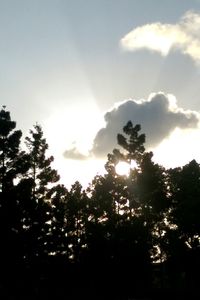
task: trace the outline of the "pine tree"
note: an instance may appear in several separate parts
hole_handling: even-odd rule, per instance
[[[85,238],[85,228],[87,217],[86,213],[87,207],[87,201],[88,199],[86,193],[82,188],[81,184],[77,180],[71,187],[67,195],[66,211],[67,231],[68,241],[68,245],[70,248],[68,252],[71,257],[72,261],[79,262],[86,243]],[[70,254],[71,250],[71,256]]]
[[[1,245],[0,250],[1,279],[1,284],[8,285],[12,277],[11,274],[15,274],[15,272],[21,264],[23,259],[23,216],[20,198],[18,195],[19,182],[25,177],[29,166],[28,157],[25,152],[20,150],[20,145],[22,133],[20,130],[15,130],[16,126],[16,122],[12,121],[10,116],[10,112],[6,110],[6,107],[3,107],[0,112],[0,241]]]
[[[51,199],[51,216],[50,233],[48,236],[48,242],[49,248],[48,252],[52,255],[57,256],[65,256],[66,261],[69,256],[68,240],[67,219],[67,202],[68,190],[62,185],[58,184],[50,189],[48,193],[48,198]]]
[[[129,257],[129,264],[133,266],[138,271],[137,278],[141,278],[138,286],[141,284],[143,275],[145,283],[145,276],[150,268],[150,264],[152,259],[151,254],[155,260],[158,253],[161,263],[165,257],[162,246],[165,232],[165,217],[169,207],[169,200],[167,194],[167,186],[165,170],[152,161],[153,153],[145,151],[144,143],[145,141],[145,135],[140,133],[141,128],[139,124],[134,126],[130,120],[123,129],[125,135],[118,134],[117,138],[122,150],[114,149],[112,154],[108,154],[108,161],[105,166],[108,172],[108,176],[113,184],[112,194],[118,217],[116,235],[116,239],[120,242],[116,248],[121,249],[118,253],[120,262]],[[129,175],[123,176],[116,174],[115,168],[119,161],[127,162],[130,167]],[[134,161],[134,167],[131,166]],[[147,281],[149,276],[146,276]]]
[[[55,183],[59,180],[59,176],[56,171],[50,166],[53,161],[53,156],[47,157],[48,144],[43,136],[43,132],[41,127],[37,123],[31,131],[30,129],[30,135],[24,139],[27,147],[30,161],[30,167],[28,172],[29,184],[31,195],[30,195],[32,206],[31,204],[31,209],[27,212],[29,216],[28,219],[28,224],[26,224],[27,230],[27,255],[36,257],[40,255],[40,257],[48,254],[48,235],[50,235],[51,217],[51,200],[49,197],[50,193],[49,193]]]
[[[19,165],[20,151],[19,147],[22,134],[21,130],[14,130],[16,126],[16,122],[12,121],[10,116],[10,112],[6,111],[4,106],[0,112],[0,189],[3,194],[11,187],[14,185],[13,180],[17,178],[17,176],[20,172]]]

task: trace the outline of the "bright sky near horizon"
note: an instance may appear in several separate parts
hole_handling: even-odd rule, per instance
[[[102,174],[107,152],[111,152],[116,145],[116,136],[128,120],[141,125],[147,139],[146,147],[154,151],[154,160],[168,167],[185,164],[194,158],[200,163],[200,83],[200,0],[169,0],[165,1],[155,0],[68,0],[0,0],[0,95],[2,105],[6,105],[17,125],[27,135],[29,129],[37,122],[42,125],[51,153],[55,158],[55,165],[62,177],[62,182],[69,186],[77,179],[85,186],[98,172]]]

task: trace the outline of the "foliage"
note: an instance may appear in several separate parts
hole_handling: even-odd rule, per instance
[[[153,161],[153,153],[145,150],[145,135],[140,133],[141,128],[138,124],[134,126],[130,120],[123,128],[124,133],[117,136],[118,143],[121,148],[109,153],[105,168],[107,172],[104,176],[96,176],[85,191],[79,182],[75,182],[69,190],[59,183],[59,175],[52,167],[53,157],[48,155],[48,146],[40,125],[36,124],[25,139],[27,148],[23,152],[20,148],[22,132],[15,129],[16,123],[11,120],[10,114],[4,106],[0,112],[0,235],[1,239],[0,258],[2,269],[0,292],[8,291],[9,283],[14,287],[13,294],[26,299],[26,293],[31,290],[32,298],[47,297],[51,294],[57,295],[60,291],[79,297],[79,292],[88,297],[97,291],[100,299],[111,298],[125,298],[148,296],[155,290],[169,289],[190,290],[198,287],[200,259],[199,247],[200,235],[199,217],[200,213],[200,165],[194,160],[182,167],[167,170]],[[130,170],[129,175],[117,175],[115,168],[119,161],[128,162]],[[20,289],[20,282],[25,286],[24,290]],[[12,293],[4,298],[12,298]],[[11,270],[14,275],[10,280]]]

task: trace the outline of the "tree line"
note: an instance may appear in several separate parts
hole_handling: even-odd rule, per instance
[[[173,291],[182,295],[193,295],[198,288],[199,283],[200,251],[200,165],[194,160],[181,167],[167,169],[152,161],[153,153],[145,150],[145,135],[140,133],[141,129],[140,124],[133,125],[130,120],[123,128],[123,134],[118,134],[117,139],[120,149],[115,149],[108,156],[105,166],[106,172],[103,176],[97,175],[85,190],[77,180],[69,189],[59,183],[59,174],[52,168],[53,157],[47,155],[48,146],[40,125],[36,124],[25,139],[26,149],[22,148],[22,132],[16,129],[16,122],[12,121],[9,111],[4,106],[0,112],[0,295],[6,295],[4,299],[36,299],[53,296],[57,299],[78,299],[86,297],[90,299],[130,299],[136,297],[164,297]],[[117,175],[115,168],[119,161],[127,162],[130,166],[129,176]],[[138,166],[132,169],[132,160]]]

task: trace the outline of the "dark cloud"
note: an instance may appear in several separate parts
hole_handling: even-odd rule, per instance
[[[173,131],[177,127],[182,129],[191,128],[196,128],[199,120],[199,115],[197,112],[181,109],[176,104],[175,97],[171,95],[166,95],[163,93],[158,93],[156,94],[152,94],[148,100],[140,100],[142,101],[131,100],[123,101],[111,110],[106,113],[104,117],[106,124],[105,128],[101,128],[96,135],[91,153],[96,157],[104,157],[116,147],[117,147],[117,134],[122,133],[122,129],[127,122],[131,120],[133,124],[140,124],[142,128],[141,133],[145,133],[146,137],[146,148],[153,147],[157,145]]]
[[[66,150],[63,154],[64,157],[68,159],[80,160],[84,160],[88,158],[89,157],[79,152],[79,150],[74,146],[73,148],[69,149]]]

